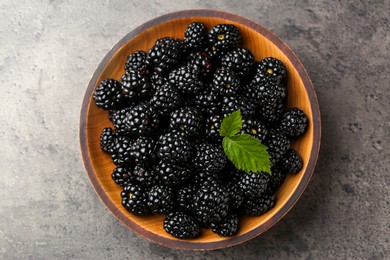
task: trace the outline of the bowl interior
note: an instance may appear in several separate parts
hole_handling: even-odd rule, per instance
[[[230,23],[239,27],[242,35],[242,46],[251,50],[257,60],[270,56],[275,57],[283,61],[288,71],[288,107],[296,106],[304,110],[309,119],[307,133],[301,138],[291,144],[302,156],[304,163],[303,169],[297,175],[289,174],[284,183],[277,193],[277,204],[269,211],[260,217],[244,217],[240,222],[240,230],[236,237],[239,237],[262,226],[264,231],[271,225],[269,219],[282,209],[289,200],[305,174],[312,174],[306,172],[313,145],[313,116],[312,109],[307,91],[297,70],[284,52],[264,35],[248,27],[228,19],[217,17],[194,16],[173,19],[145,29],[130,39],[111,56],[100,74],[93,83],[95,88],[101,81],[107,78],[120,79],[124,71],[124,64],[127,56],[137,50],[148,51],[158,38],[169,36],[183,39],[184,30],[190,22],[199,21],[205,23],[209,29],[219,23]],[[171,240],[178,240],[165,232],[162,226],[164,216],[160,215],[147,217],[139,217],[128,212],[122,207],[120,195],[121,189],[112,181],[111,176],[112,171],[115,167],[109,156],[100,150],[99,141],[102,128],[112,126],[107,113],[96,106],[91,95],[88,102],[86,124],[86,141],[91,164],[98,183],[106,195],[110,203],[116,206],[113,212],[119,219],[138,233],[158,243],[162,237]],[[203,230],[201,238],[183,241],[186,243],[203,243],[230,240],[235,238],[224,238],[217,235],[208,230]]]

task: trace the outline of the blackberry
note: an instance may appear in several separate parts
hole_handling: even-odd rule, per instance
[[[153,108],[149,104],[145,103],[142,103],[132,108],[127,114],[126,124],[128,131],[133,134],[141,136],[145,136],[150,135],[153,131],[157,129],[160,121],[157,114]]]
[[[216,67],[221,64],[221,60],[228,52],[228,51],[221,49],[216,48],[215,46],[212,46],[207,48],[206,47],[205,51],[204,51],[208,58],[213,62],[213,66]]]
[[[126,72],[135,71],[139,72],[142,75],[147,75],[149,74],[149,70],[147,62],[147,55],[144,51],[140,50],[141,51],[136,51],[128,56],[125,65],[125,70]]]
[[[147,165],[151,163],[152,163],[155,158],[156,152],[156,143],[152,138],[148,137],[140,137],[134,141],[130,149],[130,155],[134,160],[136,164],[143,165]]]
[[[194,238],[199,236],[200,234],[199,223],[198,225],[197,221],[188,215],[182,212],[170,212],[166,217],[163,225],[166,232],[178,238],[185,239]]]
[[[272,105],[270,104],[263,104],[257,107],[257,111],[256,112],[259,119],[263,122],[270,125],[273,125],[277,123],[282,115],[284,111],[285,106],[283,102],[276,102],[278,103]]]
[[[171,187],[178,186],[183,183],[191,176],[191,172],[189,168],[185,166],[167,161],[160,161],[156,167],[156,169],[161,179],[164,183],[166,185]]]
[[[179,64],[182,54],[183,50],[183,46],[181,41],[177,39],[169,37],[163,37],[165,38],[158,39],[153,47],[149,50],[147,58],[148,63],[153,67],[156,73],[163,74],[169,71],[174,68]]]
[[[281,161],[281,163],[283,167],[286,171],[288,173],[297,173],[302,169],[303,165],[303,161],[301,157],[298,152],[291,148],[287,150],[287,151],[284,155]]]
[[[280,160],[286,152],[289,147],[290,143],[290,142],[286,136],[283,133],[273,130],[268,133],[268,134],[266,139],[264,143],[268,148],[268,151],[271,157],[271,162],[274,164]]]
[[[287,95],[287,91],[286,87],[282,84],[278,82],[274,82],[270,81],[270,82],[262,80],[259,76],[255,76],[249,85],[248,84],[245,90],[245,96],[248,97],[250,101],[259,105],[274,105],[280,102],[284,102]]]
[[[152,86],[153,91],[157,91],[164,85],[168,82],[168,78],[163,75],[156,73],[154,73],[150,78],[150,79]]]
[[[263,123],[258,120],[254,119],[244,119],[243,122],[241,130],[242,135],[243,134],[248,134],[256,138],[262,142],[264,141],[268,133],[268,129],[267,128]]]
[[[254,62],[255,60],[253,55],[248,49],[242,48],[238,48],[234,50],[233,50],[223,57],[221,63],[222,67],[228,68],[233,71],[242,79],[244,79],[252,73],[253,69]]]
[[[113,132],[112,128],[104,128],[100,136],[100,146],[101,150],[107,153],[109,153],[110,148],[113,146],[114,140],[114,130]]]
[[[138,183],[144,187],[149,188],[160,183],[160,179],[157,172],[152,165],[146,165],[148,166],[142,165],[136,165],[133,170],[131,177],[131,180]]]
[[[225,68],[222,67],[215,71],[213,77],[212,90],[222,96],[231,96],[236,94],[240,88],[240,82],[239,77],[236,75],[237,74],[229,69]]]
[[[133,108],[130,107],[125,108],[120,110],[110,110],[109,115],[109,119],[111,120],[117,131],[125,132],[126,131],[126,116],[128,112]]]
[[[206,28],[204,24],[199,22],[194,22],[190,24],[189,24],[184,33],[184,38],[183,42],[186,48],[192,51],[197,50],[203,49],[205,46],[207,42],[208,33]]]
[[[221,112],[222,116],[225,117],[229,115],[239,109],[240,109],[241,113],[244,118],[251,118],[255,113],[257,108],[255,104],[250,102],[249,100],[244,97],[240,96],[239,97],[233,96],[227,96],[222,99],[222,103]]]
[[[297,137],[301,135],[305,132],[307,125],[308,119],[306,115],[303,111],[296,107],[289,110],[282,116],[279,127],[281,131],[288,135],[292,137]]]
[[[206,128],[206,133],[207,137],[213,141],[220,141],[222,138],[219,133],[222,121],[222,119],[220,115],[211,115],[208,119],[207,117]]]
[[[203,82],[196,74],[192,72],[190,68],[184,66],[172,71],[169,75],[169,81],[178,91],[184,95],[191,95],[199,93],[203,88]]]
[[[131,170],[133,170],[129,167],[119,166],[117,166],[113,171],[111,176],[115,183],[123,187],[127,185],[131,178]]]
[[[269,193],[275,193],[283,183],[285,179],[286,175],[285,176],[285,172],[278,164],[274,166],[271,169],[272,174],[270,180],[267,191]]]
[[[211,228],[214,233],[216,233],[221,236],[226,237],[235,235],[238,231],[238,216],[234,214],[230,214],[225,217],[218,223],[211,223]]]
[[[240,179],[239,184],[240,189],[242,190],[247,197],[251,198],[256,197],[260,195],[267,190],[268,184],[270,181],[270,176],[269,174],[264,172],[256,173],[251,172],[249,173],[245,173],[243,172]]]
[[[191,155],[191,145],[183,135],[177,132],[170,132],[166,134],[161,136],[160,137],[158,142],[159,148],[158,153],[158,157],[162,160],[169,160],[174,163],[178,162],[178,163],[182,162],[183,163],[189,159]]]
[[[268,57],[258,62],[258,63],[256,67],[256,73],[259,77],[269,79],[267,80],[276,81],[281,81],[286,77],[287,71],[285,66],[282,61],[272,57]]]
[[[221,180],[219,172],[215,172],[199,171],[194,171],[191,179],[191,183],[192,183],[197,187],[199,187],[207,183],[214,183],[221,184]]]
[[[194,200],[197,189],[196,189],[195,185],[194,185],[190,183],[183,186],[177,190],[176,197],[177,204],[181,210],[182,210],[189,213],[193,212],[194,208]]]
[[[123,105],[124,101],[124,97],[121,90],[121,85],[119,81],[112,79],[106,79],[101,82],[97,87],[94,92],[93,97],[97,106],[105,110],[118,109],[120,109]]]
[[[213,92],[213,91],[206,89],[200,93],[195,96],[195,106],[201,111],[207,112],[204,114],[216,114],[220,113],[221,101],[218,95]]]
[[[218,49],[228,50],[228,51],[233,49],[237,47],[241,39],[241,37],[239,29],[235,26],[231,24],[219,24],[211,28],[208,37],[209,35],[209,44],[214,47]]]
[[[202,124],[202,117],[199,111],[198,110],[191,107],[185,106],[187,107],[182,107],[172,112],[170,116],[170,129],[174,131],[175,130],[188,136],[192,136],[197,135],[204,126]]]
[[[122,200],[122,204],[125,208],[127,210],[135,214],[140,215],[146,215],[150,214],[150,211],[147,205],[147,194],[143,188],[139,185],[138,184],[128,183],[124,188],[122,192],[121,193]]]
[[[230,181],[232,182],[227,183],[226,186],[226,190],[228,191],[229,195],[229,201],[230,205],[229,207],[230,211],[236,210],[239,209],[244,199],[244,193],[239,186],[240,185],[236,182]]]
[[[116,165],[127,165],[132,162],[131,161],[130,151],[131,151],[132,140],[126,135],[121,135],[117,137],[114,140],[113,144],[109,150],[109,154],[111,155],[111,158]]]
[[[206,78],[212,71],[214,66],[213,67],[213,63],[211,59],[206,52],[202,51],[204,52],[198,52],[192,53],[189,55],[188,62],[188,66],[192,72],[196,74],[200,77]]]
[[[195,212],[197,219],[201,222],[206,226],[212,223],[219,222],[228,214],[229,206],[229,195],[227,191],[221,186],[219,184],[207,182],[200,186],[196,194],[194,202],[195,208]]]
[[[167,213],[173,209],[174,205],[174,192],[172,188],[160,185],[157,185],[152,187],[148,193],[148,200],[147,204],[150,209],[154,214]]]
[[[130,100],[135,103],[137,102],[146,100],[150,98],[153,92],[152,86],[149,78],[146,77],[139,72],[138,71],[130,70],[125,73],[122,77],[120,81],[123,94]]]
[[[177,108],[180,103],[181,99],[179,93],[175,88],[168,84],[164,84],[158,89],[156,91],[150,102],[153,107],[160,113],[164,115],[168,115],[173,109]]]
[[[220,145],[206,144],[197,144],[196,147],[196,154],[193,159],[194,169],[200,172],[204,172],[208,174],[216,173],[223,169],[225,165],[227,160],[223,150]]]
[[[243,206],[243,212],[247,215],[251,215],[258,216],[264,214],[274,206],[276,199],[276,198],[275,194],[271,194],[265,193],[260,196],[255,198],[249,198],[245,200],[242,206]]]

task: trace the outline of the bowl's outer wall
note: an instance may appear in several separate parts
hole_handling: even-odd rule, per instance
[[[320,142],[320,117],[318,103],[311,81],[304,67],[292,51],[278,38],[272,33],[261,26],[241,17],[223,12],[206,10],[190,10],[170,14],[157,18],[141,26],[127,35],[113,47],[97,68],[90,82],[86,92],[81,113],[80,130],[81,148],[85,166],[92,184],[99,196],[105,204],[120,221],[139,234],[148,239],[163,245],[175,248],[192,249],[211,249],[227,247],[246,241],[262,233],[281,219],[296,202],[306,187],[314,170],[318,155]],[[138,217],[128,212],[121,206],[120,189],[111,179],[111,173],[115,166],[108,155],[100,151],[99,142],[101,130],[112,125],[106,112],[96,107],[92,98],[93,89],[104,79],[109,78],[119,79],[124,72],[124,64],[128,55],[137,50],[149,50],[158,38],[169,36],[183,39],[183,33],[188,24],[195,21],[204,22],[208,28],[219,23],[230,23],[239,27],[242,35],[242,46],[251,50],[257,60],[271,56],[282,60],[288,69],[288,107],[300,107],[308,115],[309,123],[307,131],[303,137],[291,144],[300,153],[304,161],[304,166],[300,173],[295,175],[289,174],[284,183],[277,193],[277,202],[275,207],[260,217],[245,217],[240,222],[240,232],[232,238],[224,238],[217,235],[208,230],[203,230],[201,238],[185,241],[174,238],[165,232],[162,226],[163,216]]]

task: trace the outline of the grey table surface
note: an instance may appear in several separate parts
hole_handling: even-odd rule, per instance
[[[390,259],[390,179],[389,175],[390,165],[390,42],[389,1],[314,1],[251,0],[239,1],[124,1],[2,0],[0,4],[0,112],[0,159],[0,259],[202,259],[228,259],[232,258],[269,259]],[[88,82],[97,65],[112,46],[132,29],[154,17],[174,11],[195,8],[220,9],[244,16],[269,28],[284,40],[296,53],[308,70],[316,89],[322,114],[323,139],[318,164],[309,186],[297,204],[282,221],[260,236],[239,246],[217,251],[195,252],[173,250],[148,242],[123,226],[104,206],[95,193],[86,175],[79,150],[78,127],[81,103]]]

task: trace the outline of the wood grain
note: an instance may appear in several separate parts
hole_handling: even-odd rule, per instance
[[[170,14],[154,19],[139,27],[127,35],[113,47],[97,68],[88,86],[82,107],[80,122],[80,139],[82,155],[87,172],[92,184],[102,201],[123,224],[147,239],[169,247],[184,249],[212,249],[228,247],[248,240],[262,233],[282,218],[296,202],[306,187],[314,170],[318,155],[320,143],[320,116],[317,98],[309,77],[302,64],[288,46],[272,33],[263,27],[247,19],[231,14],[223,12],[206,10],[189,10]],[[119,79],[124,72],[124,64],[127,56],[138,49],[146,51],[152,47],[156,39],[167,36],[183,38],[183,33],[188,24],[195,21],[203,22],[209,28],[219,23],[230,23],[238,26],[242,34],[242,46],[251,50],[257,60],[270,56],[275,57],[283,61],[288,71],[288,107],[296,106],[305,111],[309,119],[309,124],[306,134],[301,138],[293,143],[293,147],[301,154],[304,161],[304,166],[300,173],[294,175],[290,174],[277,193],[277,202],[274,208],[262,216],[256,217],[244,217],[240,223],[240,232],[232,238],[224,238],[217,235],[208,230],[203,230],[201,238],[190,240],[182,240],[176,239],[166,233],[162,226],[163,216],[140,217],[127,212],[121,205],[120,193],[121,189],[111,179],[111,172],[115,167],[108,155],[102,152],[99,147],[99,139],[102,128],[112,126],[108,118],[107,112],[97,108],[92,99],[93,90],[103,79],[110,78]]]

